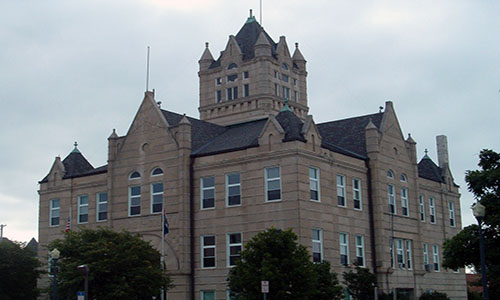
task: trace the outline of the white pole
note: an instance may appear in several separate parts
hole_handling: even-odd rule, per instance
[[[0,224],[0,241],[4,240],[3,239],[3,228],[7,226],[8,225],[2,224]]]
[[[165,248],[164,250],[165,238],[164,226],[165,222],[165,207],[164,198],[162,201],[162,208],[161,227],[161,269],[164,270],[164,262]],[[161,292],[161,300],[165,300],[164,297],[164,289],[162,285]]]

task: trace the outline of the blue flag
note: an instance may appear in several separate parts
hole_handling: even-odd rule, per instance
[[[163,228],[163,234],[165,235],[169,233],[169,225],[166,213],[164,213],[163,219],[164,217]]]

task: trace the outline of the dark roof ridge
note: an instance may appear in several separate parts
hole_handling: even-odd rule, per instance
[[[368,115],[363,115],[341,119],[329,121],[324,122],[316,124],[319,125],[327,124],[331,123],[343,121],[347,121],[356,119],[361,118],[372,117],[376,116],[383,115],[383,112],[376,112],[378,113],[366,114]],[[377,127],[381,124],[377,124],[372,120],[372,121]]]

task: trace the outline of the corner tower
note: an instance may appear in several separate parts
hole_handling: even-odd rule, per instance
[[[295,44],[295,50],[292,57],[284,36],[281,36],[278,43],[274,42],[257,21],[250,10],[250,15],[245,23],[236,36],[231,35],[224,49],[217,60],[214,60],[206,42],[206,47],[199,61],[200,97],[200,119],[222,125],[229,125],[268,117],[271,113],[276,116],[285,104],[285,99],[289,100],[288,104],[292,111],[304,121],[309,110],[307,101],[306,66],[306,61],[298,48],[298,43]]]

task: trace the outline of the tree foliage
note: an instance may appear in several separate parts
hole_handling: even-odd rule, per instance
[[[485,149],[480,152],[478,165],[481,169],[472,171],[467,171],[465,178],[468,186],[468,190],[473,193],[475,197],[480,203],[486,207],[486,214],[483,221],[483,229],[486,257],[487,273],[489,284],[491,294],[500,294],[500,250],[500,210],[500,154],[492,150]],[[444,257],[443,266],[447,268],[454,269],[472,265],[476,270],[480,270],[479,239],[479,225],[471,225],[464,228],[461,232],[451,239],[445,242],[443,246],[443,255]]]
[[[40,265],[38,260],[32,250],[27,248],[22,244],[4,239],[0,241],[0,299],[5,300],[28,300],[36,299],[39,293],[36,284],[41,272],[38,268]]]
[[[376,285],[376,276],[367,269],[356,266],[355,271],[351,270],[343,273],[344,282],[350,294],[354,300],[369,300],[374,299],[374,288]]]
[[[291,229],[283,230],[272,228],[256,235],[245,245],[245,249],[241,253],[241,258],[231,270],[228,277],[229,287],[234,299],[261,300],[263,296],[261,292],[261,281],[269,281],[269,299],[280,299],[284,300],[305,299],[338,300],[342,298],[342,289],[339,285],[335,273],[330,272],[330,264],[326,262],[316,265],[312,263],[310,255],[305,247],[297,243],[297,237]]]
[[[89,267],[89,299],[105,300],[118,299],[129,299],[133,300],[150,299],[154,296],[159,297],[161,286],[170,287],[171,280],[161,267],[160,262],[160,253],[147,242],[143,240],[139,236],[125,231],[118,233],[108,229],[100,228],[96,230],[84,229],[77,231],[70,231],[65,234],[64,239],[55,240],[49,244],[49,249],[57,248],[62,254],[57,265],[58,296],[62,299],[73,299],[78,291],[83,290],[84,284],[84,277],[76,268],[84,264]]]

